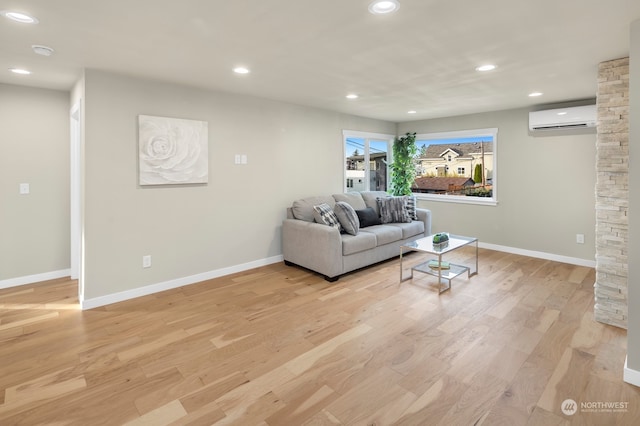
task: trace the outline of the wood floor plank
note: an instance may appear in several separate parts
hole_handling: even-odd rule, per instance
[[[474,378],[465,392],[464,391],[437,425],[466,424],[481,424],[488,415],[495,402],[503,393],[508,386],[507,382],[495,376],[480,371]]]
[[[570,421],[565,417],[561,415],[550,413],[538,407],[537,406],[526,423],[527,426],[566,426],[570,425]]]
[[[484,249],[479,249],[479,275],[454,279],[450,290],[439,295],[436,280],[422,273],[400,284],[398,258],[347,274],[334,284],[311,272],[279,263],[87,311],[78,311],[77,282],[65,278],[0,291],[0,424],[71,425],[169,424],[176,425],[250,424],[257,425],[497,425],[634,424],[640,416],[640,390],[621,381],[626,353],[626,331],[593,321],[593,269]],[[581,412],[571,417],[561,413],[561,403],[568,397],[580,402],[621,400],[629,406],[625,412]],[[464,263],[475,262],[475,247],[452,252],[449,260]],[[423,261],[423,255],[409,254],[405,267]]]
[[[325,409],[342,422],[346,424],[362,421],[383,404],[389,400],[397,399],[406,394],[406,390],[397,385],[402,376],[393,370],[386,368],[378,369],[378,374],[370,376],[357,385],[352,388],[327,406]],[[384,394],[378,390],[385,388]]]
[[[449,410],[466,390],[467,386],[446,375],[444,375],[438,380],[425,392],[417,397],[413,403],[404,411],[397,423],[399,425],[436,424],[446,415]]]
[[[167,425],[187,415],[186,412],[178,400],[174,400],[167,404],[153,410],[125,424],[127,426],[160,426]]]
[[[299,375],[313,366],[313,364],[321,358],[331,354],[337,347],[346,342],[368,332],[373,328],[366,324],[362,324],[344,332],[328,341],[301,355],[284,364],[284,368],[290,371],[295,375]]]
[[[566,348],[553,373],[546,386],[544,391],[537,404],[541,408],[549,412],[557,412],[561,407],[561,403],[567,399],[578,399],[581,392],[588,380],[588,373],[591,369],[594,359],[593,355],[571,348]]]
[[[549,379],[554,371],[551,367],[547,369],[544,365],[537,362],[537,358],[530,356],[523,364],[509,383],[509,385],[500,396],[484,420],[483,424],[489,425],[498,424],[518,425],[525,424],[532,415],[537,406],[536,405],[546,386]]]
[[[314,382],[307,382],[305,387],[296,388],[295,396],[291,399],[285,400],[285,407],[277,411],[273,414],[265,419],[267,424],[282,425],[295,425],[302,424],[310,419],[328,405],[337,399],[340,395],[327,385]],[[281,397],[280,393],[276,392]]]

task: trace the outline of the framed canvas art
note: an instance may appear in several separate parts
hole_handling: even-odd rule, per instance
[[[202,184],[208,182],[208,122],[202,121],[152,116],[138,115],[139,131],[139,185],[148,185]]]

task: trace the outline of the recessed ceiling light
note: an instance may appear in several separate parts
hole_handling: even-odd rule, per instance
[[[50,56],[53,54],[54,50],[51,48],[47,46],[39,45],[32,45],[32,50],[37,54],[45,56]]]
[[[247,74],[251,71],[245,67],[237,67],[233,69],[234,72],[240,74]]]
[[[536,97],[541,96],[544,94],[540,92],[533,92],[528,95],[530,97]]]
[[[370,13],[375,14],[385,14],[394,12],[398,10],[401,4],[396,0],[378,0],[371,2],[368,9]]]
[[[357,99],[358,97],[358,95],[356,94],[350,94],[346,95],[346,98],[351,99]]]
[[[418,112],[414,110],[411,110],[406,113],[411,114],[415,114]]]
[[[561,111],[563,112],[558,112],[557,115],[565,115],[568,113],[565,111]]]
[[[27,75],[31,74],[31,72],[25,69],[15,68],[9,68],[9,72],[10,71],[16,74]]]
[[[478,71],[482,72],[494,70],[496,67],[495,65],[491,64],[487,64],[485,65],[479,66],[474,69],[477,71]]]
[[[1,14],[5,16],[7,18],[17,22],[24,23],[33,24],[37,24],[39,21],[35,18],[29,15],[23,13],[7,11],[2,11]]]

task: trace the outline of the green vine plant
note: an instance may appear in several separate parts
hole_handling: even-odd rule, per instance
[[[415,180],[416,174],[414,160],[417,153],[417,146],[415,145],[416,133],[407,133],[403,136],[396,138],[393,144],[393,161],[390,166],[391,180],[391,194],[396,196],[412,194],[412,186]]]

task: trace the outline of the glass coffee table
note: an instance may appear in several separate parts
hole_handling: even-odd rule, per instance
[[[444,244],[433,244],[433,235],[400,245],[400,282],[405,281],[413,278],[414,271],[421,272],[433,276],[438,277],[439,291],[441,293],[450,289],[452,279],[467,271],[468,278],[478,274],[478,239],[473,237],[460,236],[456,235],[449,235],[449,240]],[[472,273],[470,266],[450,263],[446,262],[443,264],[443,255],[459,248],[469,245],[475,243],[475,269]],[[418,251],[433,255],[437,258],[430,259],[411,268],[411,275],[408,277],[403,277],[403,252]],[[447,287],[443,288],[443,279],[448,281]],[[445,264],[448,268],[437,267]]]

